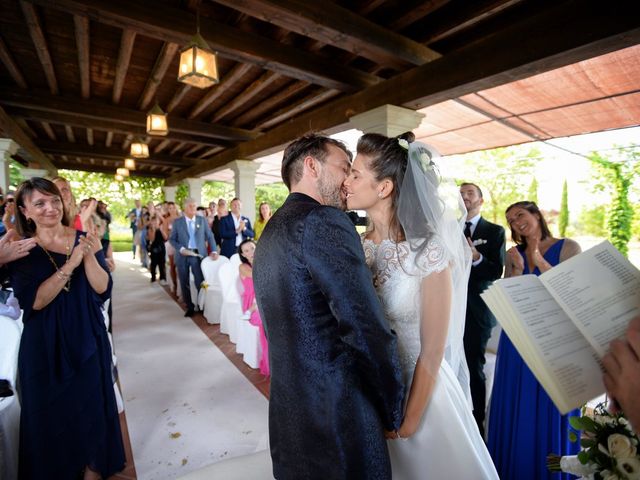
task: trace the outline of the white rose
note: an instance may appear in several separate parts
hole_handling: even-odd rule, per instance
[[[578,475],[587,476],[594,473],[598,471],[598,466],[593,464],[583,465],[578,459],[576,455],[566,456],[561,457],[560,463],[560,467],[563,472],[572,474],[578,476]]]
[[[623,458],[617,460],[617,467],[619,471],[624,472],[628,480],[640,480],[640,460],[637,458]]]
[[[629,437],[621,434],[613,434],[608,437],[608,449],[611,456],[618,459],[632,457],[636,456],[636,447],[632,446]]]

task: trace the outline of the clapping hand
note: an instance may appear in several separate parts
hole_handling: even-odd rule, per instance
[[[5,264],[26,256],[29,252],[36,244],[35,238],[28,238],[23,240],[19,240],[19,236],[15,229],[10,229],[0,240],[0,264]]]
[[[553,267],[544,259],[544,258],[539,249],[539,239],[532,239],[531,244],[527,246],[527,250],[531,251],[533,252],[532,257],[533,262],[536,267],[543,273]]]
[[[472,254],[472,259],[474,262],[480,259],[480,254],[477,250],[471,239],[472,238],[467,237],[466,239],[470,247]]]
[[[101,243],[95,234],[91,233],[87,233],[86,236],[80,236],[78,246],[82,247],[83,252],[86,254],[91,254],[95,255],[101,248]]]
[[[524,270],[524,260],[522,256],[516,247],[511,247],[507,252],[507,256],[508,260],[511,264],[511,270],[513,275],[521,275]]]
[[[239,223],[238,232],[242,232],[245,229],[246,223],[244,219],[241,219]]]

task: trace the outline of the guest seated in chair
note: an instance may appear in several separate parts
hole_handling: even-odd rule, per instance
[[[252,228],[249,218],[241,214],[242,203],[239,198],[234,198],[231,202],[231,212],[226,216],[221,218],[220,223],[220,235],[222,239],[221,254],[229,258],[236,252],[238,247],[243,240],[255,238],[255,234]]]
[[[75,479],[82,475],[87,479],[107,478],[124,468],[125,458],[111,370],[112,354],[100,305],[110,296],[112,285],[99,238],[92,233],[84,234],[69,226],[60,191],[51,181],[41,178],[33,178],[22,183],[16,195],[17,230],[21,236],[34,239],[37,244],[27,256],[8,263],[12,286],[23,310],[24,331],[22,335],[18,363],[22,411],[21,416],[19,455],[19,479]],[[29,248],[13,241],[20,248]]]
[[[207,255],[207,244],[211,252],[210,256],[215,260],[218,256],[215,240],[211,231],[204,217],[196,215],[197,206],[193,199],[186,199],[184,207],[184,215],[174,221],[169,240],[176,252],[176,264],[183,298],[187,309],[184,316],[194,316],[196,299],[191,299],[189,269],[193,275],[197,290],[204,280],[200,264],[203,257]]]
[[[239,267],[239,273],[244,288],[242,296],[242,302],[243,312],[250,314],[249,322],[253,325],[259,327],[261,350],[261,356],[259,364],[260,371],[264,376],[269,376],[269,369],[268,346],[266,335],[257,306],[252,275],[252,265],[255,252],[256,244],[253,240],[247,239],[242,242],[238,249],[239,256],[242,262]]]

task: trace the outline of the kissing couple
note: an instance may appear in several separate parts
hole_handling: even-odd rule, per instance
[[[280,479],[407,479],[444,478],[475,479],[499,478],[472,415],[463,343],[467,283],[472,255],[457,218],[465,216],[453,212],[462,203],[456,188],[453,208],[441,192],[433,148],[416,142],[410,132],[394,138],[368,133],[359,139],[355,161],[342,142],[312,133],[293,141],[284,152],[281,177],[291,193],[266,226],[256,249],[253,272],[257,299],[269,343],[271,382],[269,413],[269,436],[274,478]],[[344,210],[367,210],[369,229],[360,237]]]

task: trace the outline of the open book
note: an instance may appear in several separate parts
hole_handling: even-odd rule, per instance
[[[603,393],[601,359],[608,350],[610,341],[623,336],[630,320],[640,314],[640,272],[609,243],[606,241],[565,261],[539,276],[525,275],[498,280],[481,295],[524,360],[560,411],[564,414]]]

